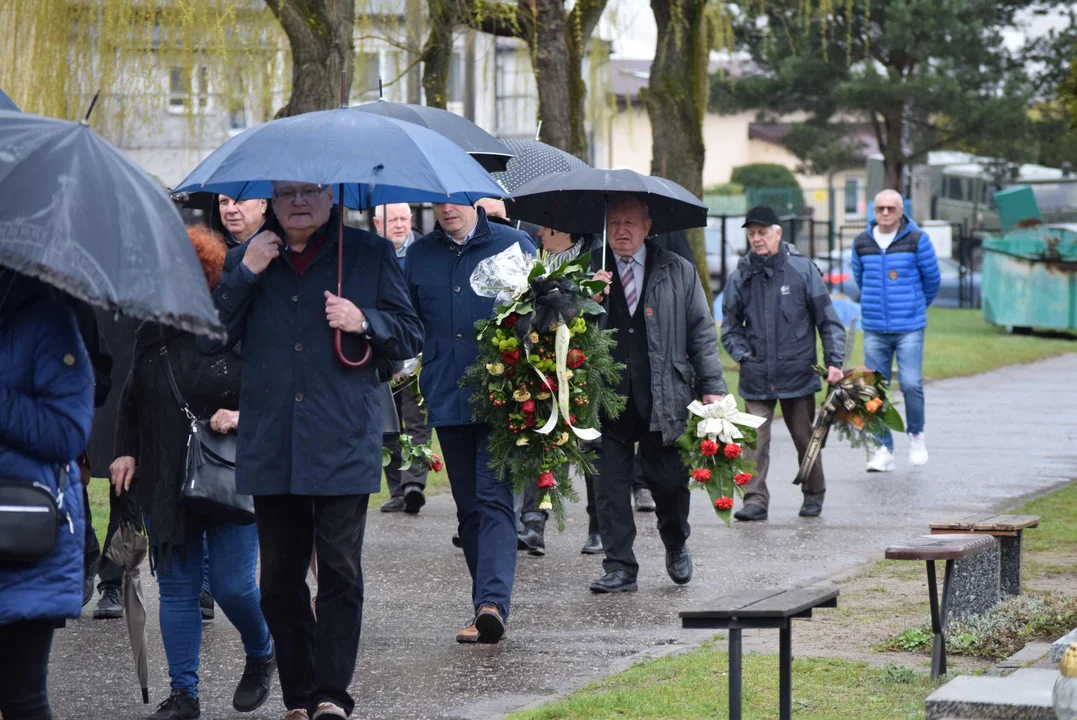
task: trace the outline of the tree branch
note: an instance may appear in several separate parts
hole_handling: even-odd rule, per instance
[[[465,15],[465,23],[472,28],[494,36],[499,37],[527,40],[531,34],[526,30],[530,25],[522,8],[502,2],[489,3],[479,0],[473,4]]]
[[[572,11],[572,16],[580,30],[580,36],[586,41],[590,39],[604,10],[608,3],[608,0],[578,0]]]

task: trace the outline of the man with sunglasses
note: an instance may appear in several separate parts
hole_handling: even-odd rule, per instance
[[[909,463],[914,466],[923,466],[929,460],[924,435],[925,414],[922,370],[924,337],[927,322],[926,309],[933,302],[940,285],[940,273],[937,259],[930,239],[904,211],[902,195],[893,190],[883,190],[874,200],[875,218],[868,230],[855,238],[852,255],[853,275],[860,289],[865,365],[890,380],[894,355],[897,359],[900,386],[906,407],[906,429],[909,439]],[[891,472],[894,468],[892,435],[887,431],[879,439],[880,445],[867,464],[867,472]]]

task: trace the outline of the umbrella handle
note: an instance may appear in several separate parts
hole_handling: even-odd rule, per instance
[[[337,297],[343,297],[343,254],[344,232],[344,206],[343,201],[344,185],[340,184],[339,188],[338,217],[338,250]],[[349,359],[345,354],[343,348],[343,331],[337,328],[334,341],[337,358],[345,367],[354,368],[361,368],[369,363],[373,354],[369,341],[364,339],[364,350],[359,360],[355,361]]]

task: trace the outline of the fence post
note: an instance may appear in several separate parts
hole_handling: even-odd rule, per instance
[[[724,286],[726,282],[728,269],[727,268],[727,215],[721,215],[721,245],[720,250],[721,254],[720,263],[721,270],[720,287],[719,292],[724,292]]]

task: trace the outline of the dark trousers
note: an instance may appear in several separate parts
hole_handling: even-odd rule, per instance
[[[131,500],[127,497],[117,497],[114,492],[109,491],[109,519],[103,548],[98,542],[92,522],[88,494],[84,488],[84,507],[86,511],[84,563],[84,574],[91,578],[95,573],[99,578],[98,591],[110,586],[120,588],[123,574],[123,569],[107,557],[107,550],[125,512],[125,507]]]
[[[797,450],[798,462],[802,460],[811,439],[815,413],[815,395],[808,395],[800,397],[761,401],[746,400],[746,413],[766,418],[766,422],[758,429],[757,447],[749,456],[757,463],[753,478],[744,488],[744,504],[755,504],[767,508],[770,501],[766,481],[769,469],[771,432],[776,404],[780,401],[784,420]],[[810,475],[800,488],[806,497],[822,498],[825,493],[825,482],[821,455],[817,460]]]
[[[361,557],[369,495],[339,496],[314,496],[279,495],[254,497],[261,556],[261,606],[275,644],[284,703],[289,710],[303,708],[312,713],[320,702],[333,702],[350,714],[355,704],[347,689],[354,675],[360,635],[364,597]],[[306,579],[313,550],[317,550],[317,620],[312,610]]]
[[[394,395],[397,412],[401,420],[403,433],[411,436],[413,444],[420,445],[429,441],[432,434],[426,423],[425,413],[419,404],[419,398],[410,384],[401,388]],[[405,486],[416,485],[421,489],[425,489],[427,478],[427,468],[414,466],[405,471],[400,470],[401,459],[399,443],[394,439],[390,447],[391,457],[390,463],[385,469],[386,481],[391,497],[403,497]]]
[[[47,695],[47,676],[49,655],[56,622],[52,620],[35,620],[18,622],[0,626],[0,682],[0,716],[6,720],[51,720],[52,716]]]
[[[475,610],[490,602],[501,608],[504,618],[508,620],[517,553],[517,540],[512,488],[509,482],[497,476],[489,466],[488,429],[484,424],[437,427],[438,434],[457,511],[459,534],[467,565],[473,581],[472,596]]]
[[[603,564],[606,573],[621,569],[634,578],[639,571],[633,548],[636,532],[631,496],[635,474],[633,470],[634,446],[638,441],[644,479],[655,500],[658,529],[667,551],[679,549],[690,535],[689,515],[690,499],[687,470],[681,462],[677,448],[664,446],[660,433],[650,431],[648,425],[631,404],[616,421],[604,423],[600,459],[601,475],[595,486],[599,528],[606,554]]]

